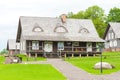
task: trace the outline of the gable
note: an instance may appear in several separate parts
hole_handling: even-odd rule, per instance
[[[104,39],[109,35],[106,35],[110,32],[113,32],[115,36],[115,38],[120,38],[120,23],[113,22],[115,23],[111,22],[110,22],[107,27],[104,35]]]

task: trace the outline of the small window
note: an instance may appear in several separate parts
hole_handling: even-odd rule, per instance
[[[85,28],[83,28],[79,30],[79,33],[89,33],[89,31]]]
[[[32,50],[39,50],[39,41],[32,41]]]
[[[32,31],[35,32],[43,32],[43,29],[38,25],[40,24],[35,23],[34,27]]]
[[[117,45],[117,40],[114,40],[114,47],[118,46]]]
[[[55,28],[54,31],[55,32],[61,33],[65,33],[69,31],[63,26],[58,23]]]
[[[64,50],[64,42],[58,42],[58,50]]]

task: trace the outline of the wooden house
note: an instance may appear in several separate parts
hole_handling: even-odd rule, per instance
[[[105,41],[105,51],[120,51],[120,23],[114,22],[110,22],[107,27],[105,33],[104,37]]]
[[[17,41],[14,39],[9,39],[7,43],[7,49],[10,55],[19,54],[20,52],[20,44],[15,42]]]
[[[60,18],[42,17],[28,17],[24,16],[20,17],[19,22],[18,28],[16,41],[20,43],[20,53],[24,53],[28,55],[29,55],[29,57],[33,56],[37,57],[38,56],[59,56],[64,55],[65,57],[69,55],[72,56],[77,55],[81,56],[82,55],[90,55],[99,54],[100,52],[98,48],[98,44],[102,42],[104,42],[104,40],[99,37],[93,24],[91,20],[87,19],[68,19],[64,13]]]

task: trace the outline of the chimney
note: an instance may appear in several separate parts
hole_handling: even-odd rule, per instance
[[[62,14],[61,16],[61,20],[64,24],[66,21],[66,16],[67,18],[66,14]]]

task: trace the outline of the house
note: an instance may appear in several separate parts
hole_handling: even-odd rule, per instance
[[[105,51],[120,51],[120,43],[119,45],[120,41],[120,23],[114,22],[110,22],[107,27],[105,33],[104,38],[106,42],[105,43]]]
[[[20,44],[15,42],[17,41],[14,39],[9,39],[7,43],[7,49],[10,55],[12,55],[20,53]]]
[[[49,55],[50,56],[57,55],[59,56],[64,55],[65,57],[69,55],[72,56],[77,55],[81,56],[82,55],[87,55],[87,56],[96,54],[100,54],[100,52],[98,48],[98,44],[104,42],[104,40],[99,37],[93,24],[91,20],[87,19],[68,19],[64,13],[60,18],[42,17],[31,17],[21,16],[19,20],[19,23],[18,28],[16,41],[20,43],[20,53],[24,53],[28,55],[29,57],[33,56],[37,57],[38,56],[45,56]]]

